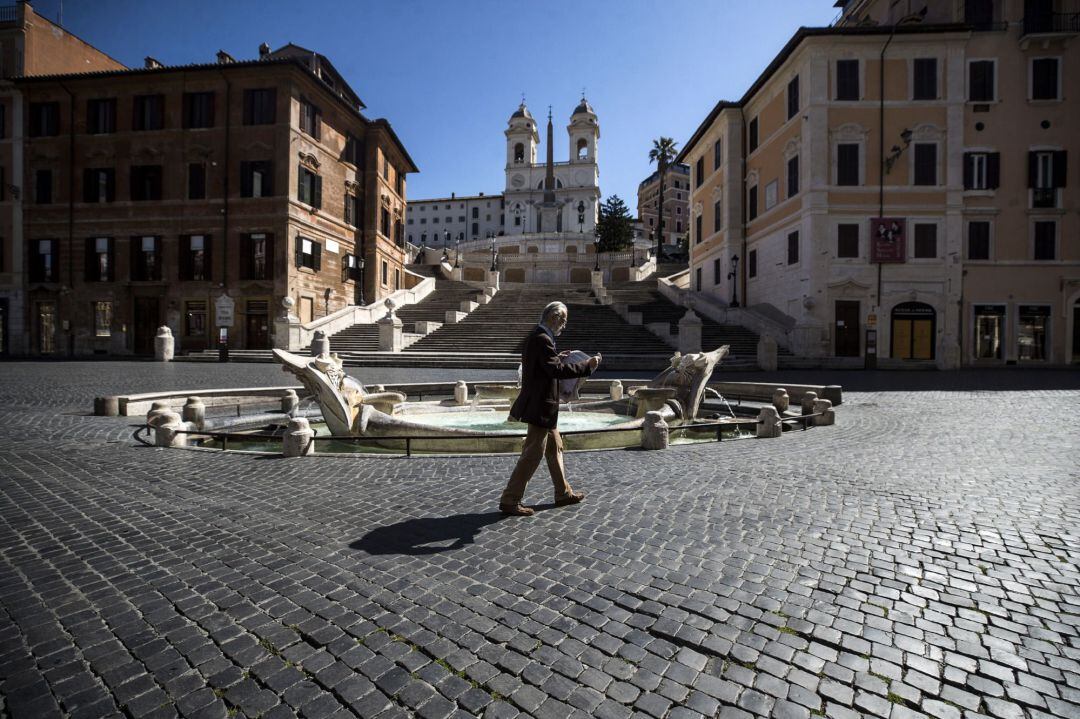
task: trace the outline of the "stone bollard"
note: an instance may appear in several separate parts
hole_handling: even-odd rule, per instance
[[[282,412],[290,415],[298,408],[299,400],[297,393],[292,389],[285,391],[281,398],[281,410]]]
[[[648,450],[661,450],[669,447],[669,428],[660,411],[649,411],[645,415],[642,427],[642,435],[641,448]]]
[[[155,355],[155,360],[164,362],[171,361],[174,356],[175,347],[174,340],[171,330],[168,326],[163,325],[158,328],[154,341]]]
[[[329,355],[330,351],[330,343],[324,331],[319,330],[315,332],[311,344],[311,356],[317,357],[324,354]]]
[[[172,411],[166,411],[155,416],[150,423],[155,431],[155,445],[161,447],[182,447],[187,445],[187,435],[176,431],[186,428],[179,413]]]
[[[94,401],[94,412],[95,416],[119,416],[119,398],[116,396],[106,396],[104,397],[96,397]]]
[[[206,406],[198,396],[193,396],[188,398],[182,410],[182,419],[187,422],[192,422],[201,427],[205,419]]]
[[[609,397],[613,400],[620,400],[623,396],[623,386],[621,381],[615,380],[609,384]]]
[[[820,415],[813,418],[813,424],[816,426],[827,426],[835,424],[835,412],[831,401],[826,399],[819,399],[814,402],[813,408],[813,412]]]
[[[456,405],[464,405],[468,403],[469,391],[467,383],[464,381],[458,381],[454,387],[454,401]]]
[[[817,393],[813,391],[807,391],[804,395],[801,402],[801,413],[804,415],[813,413],[813,407],[818,398]]]
[[[838,406],[842,404],[842,385],[828,385],[823,388],[823,391],[821,397],[830,401],[834,406]]]
[[[787,411],[790,405],[790,398],[785,388],[778,388],[774,390],[772,398],[772,403],[779,413],[782,414]]]
[[[757,433],[757,438],[769,438],[780,437],[782,433],[782,425],[779,419],[779,415],[775,407],[768,406],[761,409],[758,416]]]
[[[152,426],[156,417],[172,411],[168,403],[163,400],[157,400],[152,403],[152,406],[146,417],[146,423]]]
[[[304,418],[294,418],[289,421],[287,431],[283,437],[283,453],[285,457],[292,457],[309,456],[314,454],[315,444],[312,440],[314,433],[311,429],[308,420]]]

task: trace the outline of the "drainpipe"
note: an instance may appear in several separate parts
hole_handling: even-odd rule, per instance
[[[884,80],[884,60],[886,51],[893,39],[896,27],[895,23],[890,29],[890,33],[888,38],[881,49],[879,57],[879,198],[879,218],[884,216],[884,188],[885,166],[884,143],[884,118],[885,114],[884,97],[885,93]],[[882,304],[882,264],[879,260],[877,270],[877,281],[876,310],[875,314],[879,314]]]
[[[68,169],[68,236],[69,276],[68,289],[69,293],[74,293],[75,273],[74,214],[75,170],[75,94],[65,85],[60,82],[60,86],[69,96],[69,146]],[[68,356],[74,356],[74,324],[71,320],[68,331]]]
[[[223,228],[222,247],[223,253],[222,270],[223,274],[221,284],[224,294],[228,295],[228,260],[229,210],[231,159],[230,155],[231,117],[231,84],[228,80],[223,69],[221,74],[225,83],[225,125],[224,158],[223,199]]]

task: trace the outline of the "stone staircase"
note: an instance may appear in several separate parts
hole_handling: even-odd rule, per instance
[[[646,363],[651,368],[671,354],[672,348],[643,328],[630,325],[607,307],[598,305],[590,289],[581,285],[544,285],[500,290],[489,304],[480,306],[460,323],[444,326],[406,349],[405,355],[434,352],[452,354],[467,353],[481,348],[485,354],[511,356],[515,367],[525,339],[539,320],[543,308],[550,302],[557,299],[568,305],[570,322],[557,341],[561,349],[579,349],[591,353],[599,352],[622,366],[641,363],[637,359],[647,358]]]
[[[686,308],[671,302],[656,288],[655,281],[613,283],[607,290],[614,304],[626,305],[631,312],[641,312],[643,324],[666,322],[672,334],[678,335],[678,322],[686,313]],[[726,365],[756,363],[758,334],[742,326],[720,324],[705,316],[699,314],[702,324],[702,350],[712,350],[722,345],[730,345],[730,355],[723,361]],[[792,356],[786,348],[778,348],[779,356]]]
[[[483,291],[466,283],[437,279],[435,291],[420,303],[397,310],[405,332],[412,333],[418,321],[443,323],[441,327],[417,340],[400,353],[379,352],[377,325],[355,325],[330,337],[331,349],[350,366],[440,367],[452,368],[518,368],[523,342],[538,321],[544,306],[555,299],[566,303],[570,312],[569,324],[557,341],[559,349],[574,349],[603,354],[605,370],[662,370],[675,349],[641,325],[630,324],[609,305],[600,305],[590,287],[579,284],[515,286],[500,290],[487,304],[481,304],[458,323],[445,324],[445,313],[449,310],[459,311],[462,301],[474,300]],[[656,289],[654,277],[643,281],[615,283],[607,291],[612,300],[642,314],[643,323],[665,322],[675,336],[686,309],[670,302]],[[740,326],[721,325],[702,316],[702,348],[709,351],[727,343],[732,353],[721,366],[730,370],[756,368],[757,334]],[[231,350],[230,361],[272,361],[270,350]],[[208,351],[178,359],[189,361],[217,361],[217,351]],[[310,347],[300,350],[301,355],[310,353]],[[791,356],[785,349],[780,355]]]

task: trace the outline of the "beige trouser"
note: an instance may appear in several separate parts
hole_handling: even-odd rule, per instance
[[[557,429],[549,429],[529,424],[527,433],[519,460],[500,499],[500,505],[511,506],[519,504],[524,496],[527,483],[538,467],[542,457],[546,457],[548,467],[553,483],[555,499],[558,499],[570,493],[572,489],[566,479],[563,458],[563,441]]]

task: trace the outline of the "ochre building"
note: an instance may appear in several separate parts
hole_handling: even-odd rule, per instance
[[[1076,118],[1079,112],[1080,14],[1058,3],[1009,0],[938,2],[850,0],[832,27],[800,29],[740,100],[717,102],[677,158],[691,166],[691,289],[765,319],[794,354],[842,364],[933,364],[939,367],[1020,364],[1043,366],[1080,362],[1080,233]]]

